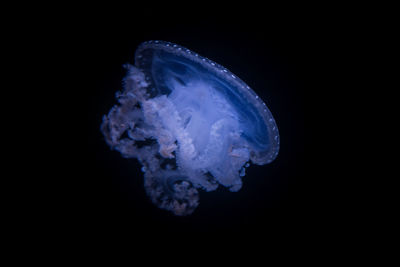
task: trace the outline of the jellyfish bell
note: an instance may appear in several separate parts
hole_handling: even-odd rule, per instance
[[[268,108],[255,92],[238,77],[222,66],[179,45],[162,41],[148,41],[139,46],[135,54],[135,66],[127,64],[128,73],[125,79],[125,89],[118,94],[119,106],[115,106],[103,120],[102,130],[108,144],[122,153],[123,157],[135,157],[144,165],[145,188],[154,203],[161,208],[169,210],[178,215],[187,215],[193,212],[198,203],[197,187],[209,191],[214,190],[220,185],[226,186],[232,191],[239,191],[242,185],[241,177],[245,176],[245,168],[249,166],[249,162],[261,165],[269,163],[275,159],[279,150],[279,136],[276,124]],[[123,137],[126,130],[129,137]]]
[[[161,94],[171,95],[176,98],[181,97],[176,102],[184,98],[183,94],[191,96],[193,101],[197,99],[196,104],[212,103],[207,96],[219,96],[224,98],[237,115],[236,119],[240,122],[240,126],[243,131],[242,135],[252,146],[252,154],[251,158],[252,162],[261,165],[273,161],[277,155],[279,150],[279,133],[274,118],[266,105],[254,91],[238,77],[222,66],[183,47],[172,43],[161,41],[149,41],[141,44],[136,51],[135,58],[136,66],[145,73],[147,80],[150,84],[150,90],[152,97]],[[185,105],[184,100],[180,106]],[[204,113],[204,118],[208,115]]]

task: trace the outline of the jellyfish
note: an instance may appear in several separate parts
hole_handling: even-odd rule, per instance
[[[279,133],[274,119],[266,105],[255,92],[238,77],[227,69],[213,61],[177,44],[164,41],[148,41],[140,44],[135,53],[135,65],[125,64],[127,74],[123,81],[123,90],[116,93],[117,103],[103,118],[101,129],[107,144],[126,158],[135,158],[141,163],[146,193],[154,204],[177,215],[191,215],[199,203],[199,189],[206,191],[216,190],[220,186],[227,187],[230,191],[235,192],[241,189],[243,176],[250,163],[260,165],[268,164],[276,158],[279,150]]]

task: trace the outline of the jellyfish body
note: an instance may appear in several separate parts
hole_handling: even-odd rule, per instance
[[[135,55],[135,66],[127,65],[128,74],[125,78],[124,90],[117,93],[119,104],[113,107],[107,116],[103,116],[102,130],[107,143],[125,157],[138,159],[143,166],[146,192],[158,207],[172,211],[175,215],[187,215],[192,213],[198,204],[199,198],[197,188],[201,188],[207,191],[215,190],[220,184],[233,191],[238,191],[242,185],[241,177],[245,175],[245,168],[249,166],[249,162],[261,165],[269,163],[275,159],[279,150],[279,136],[276,124],[267,106],[243,81],[222,66],[187,49],[178,45],[162,41],[150,41],[139,45]]]

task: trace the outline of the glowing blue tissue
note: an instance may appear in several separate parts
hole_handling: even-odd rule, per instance
[[[172,43],[161,41],[149,41],[139,45],[135,55],[135,66],[127,64],[127,75],[124,80],[124,90],[116,95],[118,102],[103,119],[101,129],[109,146],[118,151],[126,158],[137,158],[143,166],[145,189],[152,201],[160,208],[172,211],[176,215],[190,215],[198,205],[199,200],[198,187],[208,191],[215,190],[219,184],[227,187],[232,191],[239,191],[242,185],[241,177],[245,176],[245,168],[249,166],[249,161],[261,165],[269,163],[275,159],[279,150],[279,133],[273,117],[263,101],[241,80],[222,66],[183,47]]]

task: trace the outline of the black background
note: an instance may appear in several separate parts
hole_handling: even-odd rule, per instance
[[[83,89],[87,108],[87,150],[83,157],[81,184],[85,201],[81,204],[84,218],[88,218],[90,223],[88,230],[103,234],[130,234],[157,239],[162,235],[175,236],[227,235],[232,236],[280,236],[289,233],[306,235],[323,231],[337,231],[338,213],[343,211],[343,195],[337,193],[337,181],[343,179],[337,175],[335,159],[340,149],[334,136],[338,130],[332,126],[332,120],[342,116],[331,108],[339,93],[337,78],[343,50],[343,36],[334,20],[324,18],[323,14],[317,17],[288,16],[268,18],[266,13],[226,16],[216,14],[176,16],[171,14],[145,16],[134,13],[131,17],[118,20],[104,18],[90,22],[85,26],[81,44],[85,49],[84,75],[90,80]],[[125,74],[122,64],[132,63],[136,47],[145,40],[164,40],[182,45],[226,67],[249,85],[265,102],[273,114],[280,132],[281,148],[277,159],[269,165],[259,166],[253,165],[247,170],[242,189],[234,194],[223,188],[208,193],[200,191],[200,204],[191,216],[178,217],[153,205],[145,194],[140,166],[135,159],[123,159],[118,152],[111,151],[104,141],[99,128],[103,117],[116,102],[114,95],[116,91],[121,89],[121,81]]]

